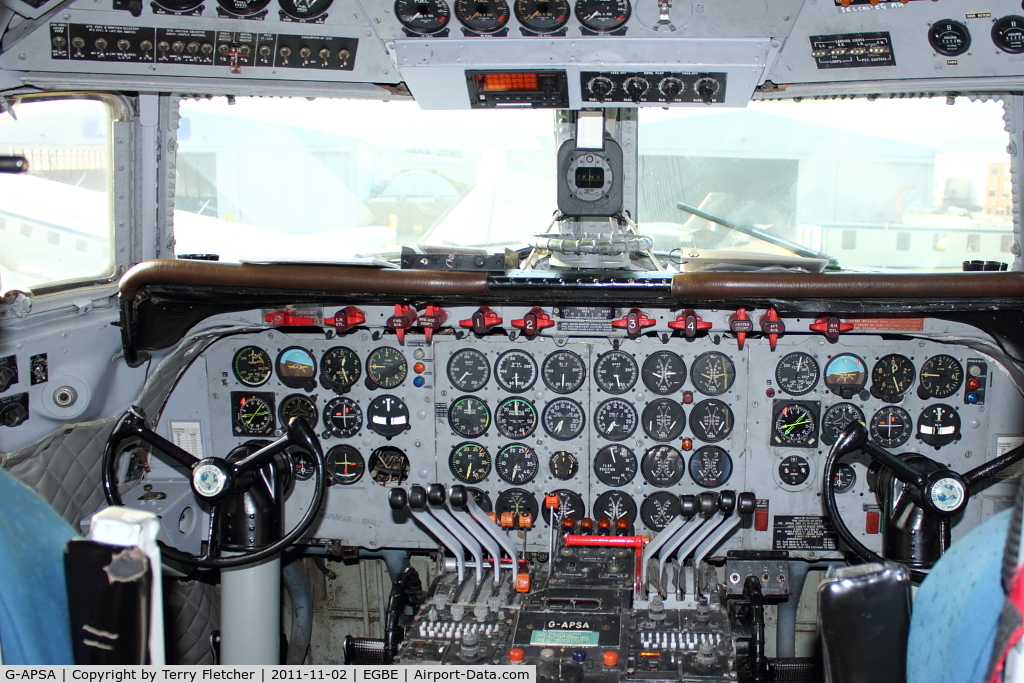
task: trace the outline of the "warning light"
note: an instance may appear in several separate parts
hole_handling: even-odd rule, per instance
[[[693,447],[693,443],[692,439],[688,438],[684,438],[681,443],[682,450],[685,452],[691,451]]]
[[[537,73],[488,73],[478,75],[478,89],[484,91],[536,91],[540,90]]]
[[[414,364],[413,369],[415,373],[420,374],[424,372],[425,368],[425,363],[419,362]]]
[[[976,390],[981,387],[981,380],[975,378],[971,378],[967,380],[967,388],[972,391]]]

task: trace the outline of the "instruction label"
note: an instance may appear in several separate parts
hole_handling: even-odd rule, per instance
[[[838,546],[838,537],[836,531],[827,518],[822,516],[806,515],[802,516],[775,516],[773,532],[773,550],[798,550],[835,551]]]

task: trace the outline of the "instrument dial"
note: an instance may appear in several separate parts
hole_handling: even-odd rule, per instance
[[[292,417],[298,417],[304,419],[311,428],[317,427],[319,417],[317,408],[313,400],[302,394],[292,394],[283,399],[280,404],[278,410],[282,425],[287,426]]]
[[[785,355],[777,364],[775,374],[776,381],[780,389],[792,395],[802,395],[811,391],[817,384],[819,377],[819,367],[816,361],[811,355],[801,352],[795,352]]]
[[[621,519],[626,519],[630,524],[634,524],[637,514],[636,505],[631,496],[621,490],[608,490],[598,496],[593,505],[593,513],[596,520],[607,519],[614,523]]]
[[[730,389],[735,379],[735,367],[732,361],[725,355],[719,352],[707,352],[695,359],[691,367],[690,373],[691,379],[696,389],[705,395],[714,396],[722,394]]]
[[[626,400],[616,398],[606,400],[599,405],[594,416],[594,426],[599,435],[606,439],[613,441],[621,441],[631,436],[635,431],[637,424],[637,414],[635,408]]]
[[[275,396],[271,393],[264,393],[256,394],[240,392],[231,392],[232,404],[233,432],[237,435],[271,435],[274,431],[275,427],[273,403]]]
[[[733,469],[732,459],[725,450],[716,446],[705,446],[695,451],[689,462],[689,472],[695,483],[704,488],[714,488],[724,485],[731,476]]]
[[[894,448],[902,445],[908,441],[913,431],[913,421],[910,415],[903,409],[896,406],[885,406],[879,410],[872,416],[869,426],[869,432],[872,441],[884,448]]]
[[[456,0],[455,5],[456,16],[471,31],[484,34],[497,32],[507,24],[510,16],[510,10],[506,0]]]
[[[556,518],[563,520],[567,518],[572,518],[577,522],[586,516],[586,506],[585,502],[580,495],[575,492],[565,489],[561,489],[552,492],[552,495],[557,495],[559,498],[559,506]],[[545,506],[541,511],[544,521],[549,524],[551,523],[551,510]]]
[[[683,385],[687,376],[686,366],[681,357],[670,351],[658,351],[648,357],[643,364],[642,373],[642,378],[646,387],[653,392],[660,395],[667,395],[677,392]]]
[[[641,505],[640,512],[641,519],[648,528],[654,531],[663,531],[681,512],[681,505],[678,497],[666,491],[658,491],[645,498]]]
[[[1015,54],[1024,53],[1024,17],[1013,15],[1001,18],[994,23],[991,32],[992,39],[998,48],[1008,53]]]
[[[554,477],[560,480],[569,480],[575,476],[579,467],[579,462],[575,455],[567,451],[558,451],[551,456],[549,460],[549,470]]]
[[[259,13],[269,4],[269,0],[217,0],[218,6],[226,12],[236,16],[245,17],[253,16]]]
[[[495,512],[499,518],[503,512],[509,512],[516,516],[530,515],[535,522],[539,511],[539,506],[533,495],[527,491],[519,488],[511,488],[500,493],[495,503]]]
[[[854,420],[866,425],[866,419],[860,408],[851,403],[840,403],[832,406],[827,409],[822,419],[821,441],[827,445],[834,444],[842,430]]]
[[[844,463],[840,463],[835,471],[833,476],[834,490],[837,493],[845,493],[851,490],[854,486],[856,482],[856,472],[851,465]]]
[[[810,464],[806,459],[798,455],[791,455],[782,459],[778,466],[778,474],[780,479],[785,485],[792,486],[799,486],[805,483],[808,479],[810,475]]]
[[[564,441],[576,438],[583,430],[585,423],[585,414],[581,405],[572,399],[566,398],[560,398],[549,403],[544,409],[542,415],[542,424],[548,435],[555,439]]]
[[[443,30],[448,24],[451,14],[450,8],[444,0],[396,0],[394,10],[396,16],[405,28],[414,33],[423,34],[431,34]]]
[[[493,512],[493,505],[490,498],[486,492],[478,488],[472,487],[467,487],[466,490],[473,498],[476,504],[486,513]]]
[[[356,352],[349,348],[340,346],[327,350],[321,358],[320,366],[322,383],[328,387],[337,391],[341,391],[349,388],[359,379],[362,373],[362,364]]]
[[[602,447],[594,457],[594,471],[596,476],[600,481],[608,486],[618,487],[623,486],[631,482],[635,476],[637,469],[637,460],[635,454],[628,448],[621,445],[615,444]]]
[[[270,356],[265,350],[256,346],[245,346],[237,351],[233,357],[232,368],[236,379],[245,386],[256,387],[266,383],[270,378],[273,370]]]
[[[382,395],[372,400],[367,408],[367,422],[369,429],[388,438],[395,436],[410,428],[410,414],[407,406],[400,398],[390,395]]]
[[[454,447],[449,456],[449,468],[454,477],[465,483],[473,484],[481,482],[489,475],[491,468],[491,459],[488,450],[479,443],[471,442],[465,442]]]
[[[631,8],[629,0],[576,0],[575,7],[575,15],[582,25],[595,32],[609,32],[614,31],[625,25],[631,15]]]
[[[660,445],[649,449],[644,455],[641,462],[641,471],[646,481],[652,485],[661,488],[673,486],[680,481],[685,471],[685,467],[682,455],[677,449],[666,445]]]
[[[867,380],[867,370],[864,361],[854,354],[840,354],[831,359],[825,366],[824,377],[824,384],[833,393],[845,399],[849,399],[863,390]]]
[[[399,486],[407,480],[410,468],[408,458],[404,452],[397,448],[390,446],[384,446],[373,451],[368,462],[368,468],[371,478],[377,483],[386,487],[392,487]]]
[[[966,26],[958,21],[947,19],[936,22],[931,26],[927,34],[929,42],[935,51],[945,56],[955,56],[965,53],[971,46],[971,36]]]
[[[448,413],[448,419],[449,425],[454,432],[464,437],[473,438],[483,435],[489,427],[491,422],[491,413],[486,403],[480,398],[473,396],[465,396],[457,399],[451,404]]]
[[[952,407],[946,404],[934,404],[925,408],[920,414],[917,421],[917,437],[927,444],[937,448],[950,443],[960,438],[961,420],[957,411]]]
[[[651,438],[657,441],[672,441],[680,435],[686,426],[685,412],[681,404],[676,399],[662,398],[653,401],[644,408],[642,415],[642,421],[644,432]]]
[[[920,374],[920,384],[918,394],[922,399],[933,398],[947,398],[957,393],[962,385],[964,377],[963,367],[957,359],[949,355],[941,354],[928,359],[922,366]]]
[[[890,354],[878,359],[872,370],[872,381],[871,394],[887,402],[898,402],[913,386],[916,379],[916,373],[912,360],[900,354]]]
[[[533,480],[539,471],[539,461],[535,450],[524,444],[515,443],[507,445],[500,449],[495,460],[495,469],[498,475],[506,482],[515,485],[523,485]]]
[[[282,11],[289,16],[301,21],[307,21],[322,16],[331,6],[333,0],[279,0],[280,6]]]
[[[286,386],[290,388],[304,388],[308,390],[315,388],[316,362],[310,352],[303,348],[295,346],[284,349],[277,357],[276,368],[279,380]]]
[[[575,392],[581,388],[586,378],[586,367],[581,357],[572,351],[562,350],[550,354],[542,364],[542,378],[550,390],[560,394],[567,394]]]
[[[323,412],[325,426],[328,432],[337,438],[350,438],[356,435],[361,428],[363,423],[362,412],[356,401],[346,397],[335,397],[325,405]]]
[[[600,356],[595,366],[594,375],[595,382],[602,390],[612,394],[623,394],[633,388],[639,376],[639,370],[637,364],[632,355],[625,352],[616,350],[608,352]]]
[[[490,376],[490,366],[484,354],[473,348],[464,348],[454,353],[449,360],[447,368],[447,375],[452,385],[462,392],[473,392],[479,390],[487,384]]]
[[[522,393],[532,388],[537,378],[537,366],[531,355],[519,350],[512,350],[503,353],[498,357],[495,368],[496,380],[500,387],[511,393]]]
[[[776,401],[773,408],[772,446],[785,446],[812,447],[817,444],[818,426],[818,413],[817,404],[812,402],[794,402]]]
[[[538,417],[536,409],[530,401],[519,397],[511,397],[505,399],[498,404],[494,415],[495,426],[502,435],[510,439],[522,439],[527,437],[535,431],[538,423]]]
[[[332,447],[328,452],[325,459],[328,473],[337,485],[349,485],[358,482],[365,472],[365,462],[358,450],[347,444]]]
[[[379,388],[392,389],[400,385],[406,378],[408,371],[407,360],[400,350],[391,347],[379,347],[370,353],[367,359],[367,371],[368,379]]]
[[[297,480],[303,481],[310,480],[315,472],[315,466],[313,458],[309,453],[303,450],[295,450],[289,452],[290,457],[293,465],[292,470],[294,475]]]
[[[705,399],[695,405],[691,411],[689,419],[690,429],[699,440],[709,443],[716,443],[728,437],[733,429],[734,419],[733,413],[728,405],[719,399]]]
[[[556,32],[568,22],[571,10],[567,0],[516,0],[514,7],[515,14],[519,22],[528,29],[536,33],[543,34]]]

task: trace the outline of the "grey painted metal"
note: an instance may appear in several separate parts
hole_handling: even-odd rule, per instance
[[[713,517],[706,520],[695,533],[690,536],[682,545],[676,554],[677,562],[681,569],[685,568],[687,559],[694,550],[702,545],[705,540],[714,537],[719,530],[728,524],[730,518],[722,517],[716,520]],[[692,566],[697,566],[698,562],[694,561]]]
[[[447,508],[435,506],[427,506],[430,512],[470,553],[473,558],[472,566],[475,570],[475,583],[481,583],[484,566],[483,558],[480,544],[471,533],[458,522]]]
[[[701,562],[738,527],[741,521],[740,516],[735,514],[722,522],[713,533],[708,536],[697,546],[693,552],[693,561],[696,566]]]
[[[517,555],[515,548],[508,537],[485,513],[470,495],[467,502],[467,509],[472,516],[489,535],[494,538],[513,562],[515,562]],[[512,573],[514,576],[516,570],[513,566]]]
[[[271,665],[280,663],[281,634],[281,562],[279,554],[273,558],[252,566],[221,571],[221,609],[220,613],[221,635],[221,664]]]
[[[702,531],[706,532],[705,526],[707,526],[708,519],[699,516],[695,516],[687,521],[683,526],[662,548],[657,557],[658,560],[659,572],[663,571],[666,564],[679,547],[684,544],[687,540],[697,535]],[[685,556],[680,555],[680,565]]]
[[[1012,269],[1016,271],[1024,270],[1024,239],[1022,239],[1022,221],[1021,212],[1022,190],[1022,173],[1024,173],[1024,128],[1024,97],[1020,93],[1003,96],[1005,111],[1004,118],[1011,141],[1007,148],[1011,158],[1012,210],[1014,242],[1012,248],[1014,259]]]
[[[414,519],[421,524],[438,540],[454,554],[457,565],[458,580],[461,584],[465,577],[465,549],[456,537],[426,509],[410,509]]]
[[[140,94],[137,98],[138,115],[133,133],[135,140],[136,154],[134,155],[135,171],[133,178],[135,185],[131,194],[135,211],[134,233],[139,245],[140,260],[147,260],[155,258],[160,254],[160,250],[157,214],[158,182],[161,160],[159,139],[161,126],[160,115],[160,96],[151,94]]]
[[[796,634],[798,609],[805,582],[811,565],[800,561],[790,561],[789,566],[790,598],[779,603],[777,607],[776,657],[781,658],[796,657]]]
[[[466,509],[453,508],[450,513],[456,521],[467,530],[492,557],[493,569],[493,580],[494,584],[500,584],[501,570],[501,555],[499,547],[494,538],[488,534]]]

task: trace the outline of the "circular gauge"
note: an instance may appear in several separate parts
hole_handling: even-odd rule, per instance
[[[494,420],[496,428],[504,436],[511,439],[522,439],[527,437],[535,431],[538,423],[538,417],[536,409],[532,403],[524,398],[511,397],[505,399],[499,403],[495,411]]]
[[[884,448],[894,448],[902,445],[908,441],[913,431],[913,421],[910,415],[903,409],[895,406],[887,406],[880,409],[873,415],[869,424],[869,433],[872,441]]]
[[[558,451],[551,456],[549,460],[549,469],[553,477],[562,480],[568,480],[574,477],[578,470],[579,466],[579,462],[575,455],[567,451]]]
[[[706,395],[714,396],[722,394],[730,389],[735,379],[735,366],[729,358],[720,352],[707,352],[696,358],[692,364],[690,372],[691,379],[696,389]]]
[[[340,346],[327,350],[321,358],[320,364],[321,380],[324,385],[337,391],[345,390],[353,385],[360,378],[362,371],[362,364],[356,352],[349,348]]]
[[[601,389],[611,394],[622,394],[632,389],[638,378],[639,372],[637,364],[632,355],[622,351],[611,351],[600,356],[595,366],[594,373],[594,380]]]
[[[367,426],[373,431],[382,436],[389,438],[397,435],[410,428],[410,415],[408,407],[400,398],[390,395],[383,395],[373,399],[367,407]]]
[[[681,505],[678,497],[666,491],[658,491],[645,498],[640,508],[641,519],[648,528],[654,531],[663,531],[681,512]]]
[[[455,0],[455,13],[459,20],[470,30],[482,34],[493,33],[503,28],[508,22],[510,15],[509,7],[505,0]]]
[[[405,380],[408,370],[406,358],[399,350],[391,347],[379,347],[370,353],[367,359],[367,370],[368,380],[379,387],[387,389],[395,388]]]
[[[965,53],[971,46],[971,36],[966,26],[958,21],[947,19],[933,23],[927,34],[929,43],[936,52],[948,56],[955,56]]]
[[[867,381],[867,369],[863,360],[852,354],[840,354],[829,360],[825,367],[824,374],[824,384],[829,390],[845,399],[850,399],[856,394],[862,391]]]
[[[716,446],[705,446],[695,451],[689,462],[689,472],[695,483],[704,488],[715,488],[726,483],[732,474],[733,466],[731,458],[725,450]]]
[[[289,453],[293,464],[293,474],[297,480],[304,481],[311,479],[315,471],[315,465],[312,456],[307,452],[303,450],[296,450]]]
[[[713,444],[726,438],[731,434],[734,422],[734,416],[729,406],[721,400],[715,399],[705,399],[694,406],[691,411],[689,419],[690,429],[699,440]]]
[[[448,413],[448,422],[452,430],[463,437],[472,438],[478,437],[484,434],[490,425],[491,419],[491,413],[485,402],[476,396],[466,396],[456,399],[450,406]]]
[[[512,488],[501,492],[498,496],[495,505],[495,513],[500,518],[501,514],[507,512],[511,513],[515,516],[530,515],[535,522],[539,511],[539,506],[533,495],[524,489]]]
[[[680,356],[670,351],[658,351],[648,357],[645,361],[642,368],[642,378],[646,387],[653,392],[660,395],[667,395],[677,392],[684,384],[687,373],[685,364]]]
[[[495,367],[496,381],[503,389],[511,393],[519,393],[529,390],[537,380],[537,366],[531,355],[519,350],[512,350],[503,353],[498,357]]]
[[[1024,53],[1024,17],[1011,15],[1000,19],[993,24],[991,35],[993,41],[999,49],[1012,54]]]
[[[801,352],[793,352],[784,356],[777,364],[775,372],[776,381],[780,389],[792,395],[802,395],[808,393],[817,385],[819,377],[819,365],[811,355]]]
[[[606,485],[616,487],[626,485],[632,481],[637,471],[637,462],[635,454],[627,447],[616,444],[606,446],[600,449],[594,458],[594,472],[598,479]]]
[[[314,402],[312,399],[302,394],[292,394],[283,399],[280,404],[278,410],[282,426],[287,426],[291,417],[299,417],[305,420],[311,428],[315,428],[318,423],[318,411]]]
[[[900,354],[889,354],[879,359],[875,364],[872,370],[872,381],[871,394],[887,402],[898,402],[912,388],[916,379],[916,373],[912,360]]]
[[[324,424],[328,432],[337,438],[350,438],[356,435],[363,425],[362,412],[356,401],[346,397],[336,397],[328,402],[323,409]]]
[[[365,462],[358,450],[347,444],[332,447],[328,452],[325,459],[328,473],[336,484],[343,485],[354,484],[360,480],[365,470]]]
[[[449,468],[454,477],[465,483],[473,484],[481,482],[489,475],[491,468],[491,460],[489,452],[483,445],[473,442],[466,442],[453,447],[449,457]]]
[[[834,487],[835,493],[845,493],[851,490],[854,486],[856,482],[856,472],[851,465],[844,463],[840,463],[835,471],[833,477]]]
[[[796,446],[814,446],[817,441],[817,415],[810,405],[805,403],[780,403],[774,410],[772,428],[772,445],[777,446],[785,445]]]
[[[276,368],[279,380],[286,386],[292,388],[304,388],[311,390],[315,387],[314,380],[316,372],[316,362],[309,351],[297,346],[284,349],[277,357]]]
[[[559,499],[558,518],[562,520],[569,518],[576,520],[577,522],[586,516],[586,506],[584,501],[580,495],[575,492],[564,489],[552,491],[552,495],[558,495]],[[544,506],[541,512],[546,523],[550,524],[551,510]]]
[[[274,411],[272,405],[272,400],[264,397],[273,395],[241,394],[232,393],[234,431],[235,435],[268,435],[274,432]]]
[[[203,0],[161,0],[155,4],[171,12],[186,12],[200,6]]]
[[[652,485],[661,488],[677,485],[684,473],[685,467],[681,453],[671,446],[661,445],[650,448],[644,455],[641,462],[641,471],[646,481]]]
[[[526,28],[536,33],[542,34],[551,33],[559,30],[567,23],[570,16],[570,7],[567,0],[516,0],[514,4],[514,10],[518,21]]]
[[[256,15],[263,10],[269,4],[269,0],[217,0],[218,6],[226,12],[236,16],[245,17]]]
[[[303,21],[314,19],[323,15],[331,6],[333,0],[279,0],[281,10],[287,15],[298,20]]]
[[[671,441],[678,437],[686,426],[685,412],[681,404],[673,399],[664,398],[654,400],[644,408],[641,419],[644,431],[649,437],[657,441]]]
[[[577,18],[584,27],[596,32],[609,32],[617,30],[627,22],[631,13],[631,8],[629,0],[576,0],[575,7],[575,13]]]
[[[410,465],[407,457],[404,452],[397,448],[390,446],[385,446],[372,451],[368,463],[368,469],[371,477],[376,483],[388,487],[398,486],[405,482],[409,475]]]
[[[630,524],[634,524],[637,514],[637,507],[631,496],[622,491],[616,490],[609,490],[599,495],[593,504],[593,514],[596,519],[608,519],[614,523],[621,519],[627,520]]]
[[[468,348],[459,350],[450,357],[447,368],[448,378],[452,385],[461,391],[468,392],[474,392],[485,386],[490,376],[490,366],[484,354],[474,349]]]
[[[273,370],[270,356],[265,350],[256,346],[245,346],[235,353],[232,363],[232,369],[236,378],[241,384],[251,387],[259,386],[267,382],[270,378]]]
[[[539,461],[535,451],[527,445],[515,443],[505,446],[499,450],[495,460],[495,469],[498,475],[506,482],[515,485],[523,485],[533,480],[539,470]]]
[[[851,403],[840,403],[829,407],[822,418],[821,441],[828,445],[833,445],[843,429],[852,422],[856,421],[866,424],[865,416],[859,407]]]
[[[594,426],[599,435],[606,439],[613,441],[621,441],[631,436],[635,431],[637,424],[637,414],[635,409],[627,400],[615,398],[606,400],[599,405],[594,415]]]
[[[444,0],[396,0],[394,10],[396,16],[403,26],[413,33],[428,34],[439,32],[446,27],[450,19],[450,8]]]
[[[542,424],[548,435],[555,439],[564,441],[576,438],[583,430],[585,423],[585,414],[581,405],[572,399],[561,398],[553,401],[546,405],[542,414]]]
[[[585,364],[580,356],[572,351],[562,350],[550,354],[544,361],[542,367],[542,377],[548,388],[556,393],[565,394],[577,391],[584,383],[586,376]]]
[[[808,479],[810,475],[810,464],[804,457],[797,455],[791,455],[782,459],[779,464],[777,469],[779,477],[783,484],[794,487],[804,484]]]
[[[917,421],[917,437],[927,444],[938,448],[953,442],[960,437],[961,420],[957,411],[949,405],[943,404],[936,404],[926,407],[920,414]]]
[[[493,512],[493,505],[490,498],[487,493],[478,488],[472,487],[467,487],[466,490],[473,498],[476,504],[486,513]]]
[[[921,398],[947,398],[957,393],[962,385],[964,374],[963,368],[957,359],[949,355],[942,354],[930,358],[922,365],[920,373],[920,384],[918,393]]]

